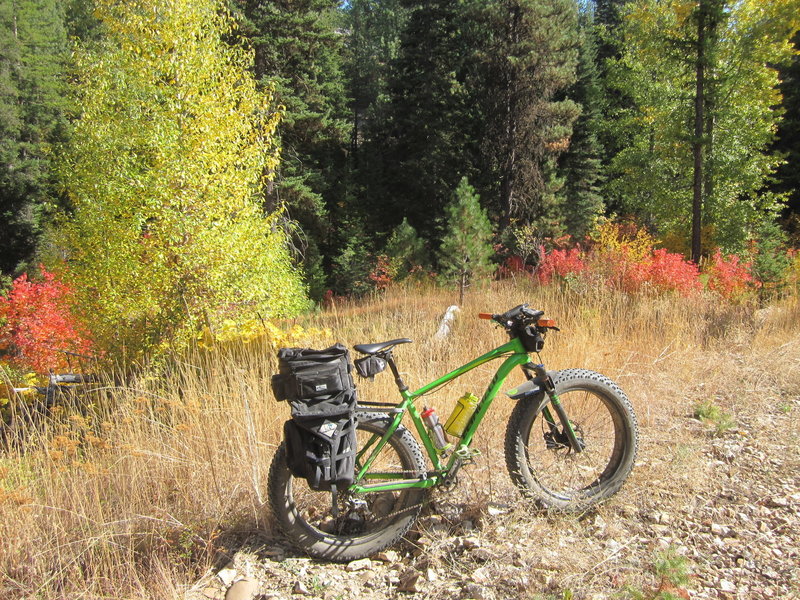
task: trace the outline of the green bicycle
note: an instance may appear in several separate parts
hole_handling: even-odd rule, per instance
[[[333,561],[348,561],[372,555],[396,543],[411,527],[419,515],[428,489],[453,487],[459,468],[479,454],[471,446],[480,424],[511,370],[521,366],[528,381],[507,393],[516,403],[507,425],[505,445],[508,473],[523,495],[545,508],[581,511],[610,497],[619,490],[633,468],[638,442],[637,422],[630,401],[616,384],[603,375],[580,368],[548,372],[543,365],[530,363],[529,354],[541,351],[547,331],[557,330],[553,320],[543,319],[543,312],[521,305],[501,314],[480,314],[504,327],[511,340],[413,392],[405,385],[392,356],[397,345],[412,342],[407,338],[353,346],[357,352],[384,360],[394,376],[401,397],[398,404],[359,402],[357,409],[357,441],[354,483],[331,500],[331,493],[312,490],[303,479],[293,477],[287,465],[285,442],[277,448],[269,473],[269,501],[280,529],[294,545],[309,555]],[[486,362],[504,358],[481,399],[460,399],[458,417],[449,419],[447,428],[454,440],[449,443],[432,411],[419,411],[414,401]],[[400,423],[407,414],[421,442],[422,448],[410,430]],[[431,464],[427,466],[422,447]]]

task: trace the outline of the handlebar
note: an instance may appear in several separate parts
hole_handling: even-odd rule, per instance
[[[93,375],[73,374],[50,374],[50,383],[92,383],[97,381],[97,377]]]
[[[558,330],[555,319],[542,319],[544,311],[532,309],[526,304],[522,304],[502,314],[484,313],[479,313],[478,317],[485,320],[492,320],[502,325],[508,330],[518,327],[524,327],[530,325],[534,325],[539,329],[551,329]]]

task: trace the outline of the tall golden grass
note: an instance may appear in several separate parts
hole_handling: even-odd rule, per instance
[[[212,564],[220,549],[240,532],[258,529],[270,534],[270,517],[265,503],[267,470],[289,408],[273,399],[268,381],[276,366],[275,350],[266,339],[183,356],[158,376],[143,377],[125,387],[108,386],[108,393],[96,396],[93,411],[63,415],[29,431],[0,452],[0,598],[175,598]],[[550,335],[541,359],[551,368],[585,367],[599,371],[618,381],[633,401],[644,433],[687,409],[688,403],[706,395],[734,407],[754,393],[774,397],[800,391],[800,306],[792,298],[765,309],[727,304],[714,297],[634,297],[606,290],[592,290],[579,294],[556,286],[542,287],[523,280],[471,291],[448,339],[433,339],[443,313],[457,295],[438,289],[395,288],[370,301],[341,303],[297,320],[306,327],[330,329],[331,338],[301,340],[315,348],[337,341],[349,345],[409,336],[415,343],[398,347],[394,355],[411,388],[416,388],[505,341],[503,332],[475,316],[480,311],[500,312],[525,301],[557,319],[563,332]],[[511,497],[502,454],[502,440],[511,400],[499,397],[478,435],[482,477],[464,483],[474,501],[498,496]],[[483,392],[495,369],[486,364],[424,400],[446,417],[453,403],[464,391]],[[391,376],[383,374],[371,382],[359,381],[359,397],[387,401],[398,397]]]

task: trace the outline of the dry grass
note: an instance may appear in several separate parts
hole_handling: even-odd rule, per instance
[[[113,390],[113,398],[98,399],[99,409],[89,415],[66,415],[41,431],[30,431],[24,444],[0,453],[0,598],[174,598],[211,565],[219,549],[236,531],[271,527],[264,505],[266,474],[289,408],[273,400],[268,383],[275,364],[273,347],[257,342],[180,360],[168,373]],[[394,290],[372,302],[343,304],[299,320],[305,326],[330,328],[335,339],[307,339],[308,345],[320,346],[337,340],[349,345],[401,337],[414,338],[415,344],[399,347],[395,357],[413,389],[503,342],[503,332],[473,317],[479,310],[500,312],[524,301],[546,310],[564,330],[549,337],[542,358],[550,368],[587,367],[604,373],[620,383],[634,403],[642,430],[642,462],[622,494],[633,500],[649,479],[671,477],[678,468],[687,477],[698,464],[678,456],[677,448],[649,443],[648,429],[673,429],[678,439],[682,432],[674,417],[691,413],[694,402],[711,400],[735,416],[739,405],[757,394],[766,400],[800,392],[800,308],[794,299],[764,310],[726,305],[713,298],[633,297],[593,290],[580,295],[554,287],[543,288],[523,282],[472,291],[449,339],[438,343],[432,336],[455,294],[434,290]],[[498,399],[480,433],[477,445],[484,455],[460,488],[477,509],[488,501],[512,501],[513,495],[505,471],[501,445],[511,401]],[[445,418],[455,399],[465,391],[482,392],[494,371],[488,364],[431,396],[429,402]],[[397,396],[390,377],[382,374],[373,382],[359,382],[360,397],[387,401]]]

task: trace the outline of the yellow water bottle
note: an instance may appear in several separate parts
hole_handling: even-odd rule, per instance
[[[445,431],[450,435],[456,437],[461,437],[472,416],[475,412],[479,403],[479,399],[472,393],[467,393],[459,399],[453,411],[445,424]]]

